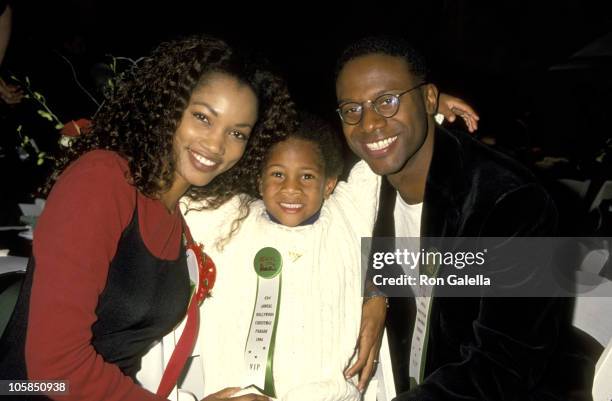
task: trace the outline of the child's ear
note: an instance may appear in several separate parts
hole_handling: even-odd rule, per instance
[[[261,198],[263,198],[263,182],[261,176],[257,181],[258,187],[258,191]]]
[[[337,184],[338,178],[339,177],[328,177],[330,178],[326,178],[326,180],[324,190],[324,198],[326,199],[330,196],[334,189]]]

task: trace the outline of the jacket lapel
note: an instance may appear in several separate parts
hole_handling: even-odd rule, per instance
[[[461,225],[459,208],[461,204],[459,200],[465,197],[468,185],[464,177],[463,156],[459,142],[453,134],[441,127],[437,127],[435,133],[434,148],[426,185],[421,223],[421,237],[452,237],[458,233]]]

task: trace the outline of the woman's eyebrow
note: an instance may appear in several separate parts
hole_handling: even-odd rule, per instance
[[[203,101],[197,100],[192,102],[194,105],[198,105],[206,107],[215,117],[218,117],[218,112],[212,107],[207,103]]]

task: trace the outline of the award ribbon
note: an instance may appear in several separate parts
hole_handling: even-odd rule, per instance
[[[258,251],[253,262],[255,271],[257,275],[257,291],[251,323],[244,353],[245,371],[245,387],[253,386],[267,396],[276,397],[273,376],[273,362],[276,331],[280,306],[280,301],[282,258],[280,254],[275,248],[265,247]]]

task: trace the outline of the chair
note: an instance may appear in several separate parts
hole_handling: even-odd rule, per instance
[[[602,200],[608,199],[612,199],[612,181],[605,181],[601,187],[599,191],[595,197],[590,207],[590,211],[595,209],[601,204]]]
[[[12,272],[10,273],[0,274],[0,339],[8,323],[15,307],[22,283],[25,276],[24,272]]]
[[[581,283],[593,283],[599,281],[599,284],[593,286],[585,285],[578,289],[580,294],[576,298],[573,320],[573,325],[578,328],[587,333],[603,346],[606,346],[612,338],[612,281],[585,271],[577,271],[577,285],[581,287]]]
[[[571,179],[558,179],[557,181],[562,185],[578,195],[582,199],[584,199],[591,181],[590,180],[582,181],[575,180]]]
[[[593,397],[593,401],[608,401],[612,400],[612,339],[607,345],[607,346],[597,363],[595,373],[592,393]]]
[[[608,401],[612,400],[612,362],[612,281],[604,278],[587,270],[577,272],[577,282],[580,295],[576,297],[573,321],[574,326],[588,334],[606,349],[600,357],[595,369],[592,393],[594,401]],[[603,259],[599,255],[590,260],[599,259],[597,263],[591,263],[598,266]],[[581,283],[593,283],[599,281],[598,285],[583,285],[580,289]]]

